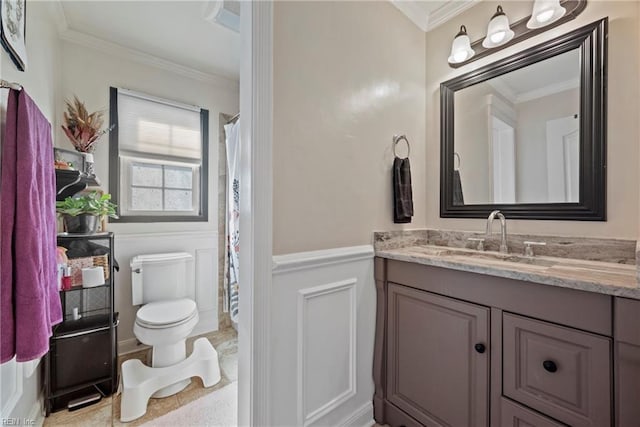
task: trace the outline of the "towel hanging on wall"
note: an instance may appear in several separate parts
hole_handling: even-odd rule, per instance
[[[410,151],[410,146],[408,140],[404,134],[399,136],[394,136],[393,141],[394,144],[393,149],[394,154],[393,171],[393,196],[394,204],[393,209],[394,223],[410,223],[413,215],[412,187],[411,180],[411,174],[409,157]],[[398,142],[403,140],[407,143],[407,157],[403,158],[398,157],[396,153],[396,147]]]
[[[1,363],[11,360],[15,356],[18,362],[38,359],[48,351],[52,327],[63,319],[57,285],[56,258],[56,223],[55,200],[56,191],[51,126],[49,122],[26,92],[11,89],[8,97],[4,140],[2,146],[2,164],[0,230],[0,335]]]
[[[454,162],[453,181],[453,204],[459,206],[464,205],[464,198],[462,188],[460,172],[461,159],[458,153],[454,152],[454,160],[457,160],[457,166]]]

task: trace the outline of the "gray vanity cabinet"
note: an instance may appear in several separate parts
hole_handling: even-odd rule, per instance
[[[375,258],[375,275],[377,296],[376,335],[374,354],[374,416],[377,423],[398,427],[440,426],[463,427],[476,426],[509,427],[523,426],[628,427],[640,425],[640,301],[598,293],[570,289],[389,259]]]
[[[489,309],[483,306],[468,303],[399,285],[388,284],[387,361],[387,399],[422,424],[428,426],[488,426],[489,357],[488,353],[489,327]]]

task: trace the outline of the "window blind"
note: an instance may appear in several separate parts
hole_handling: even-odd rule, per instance
[[[202,143],[200,110],[194,107],[182,106],[161,101],[128,91],[118,90],[118,129],[119,149],[125,151],[191,159],[202,159]]]

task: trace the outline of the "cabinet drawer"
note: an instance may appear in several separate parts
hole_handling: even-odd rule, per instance
[[[573,329],[515,315],[505,313],[503,317],[503,394],[530,407],[572,426],[607,426],[611,424],[611,343],[609,339]]]
[[[557,422],[510,400],[505,398],[501,398],[501,427],[555,427],[564,427],[565,425]]]

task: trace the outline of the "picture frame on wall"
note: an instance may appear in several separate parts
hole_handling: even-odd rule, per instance
[[[0,42],[16,66],[21,71],[25,71],[27,66],[26,37],[26,0],[0,0]]]

